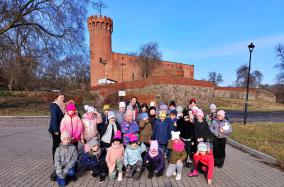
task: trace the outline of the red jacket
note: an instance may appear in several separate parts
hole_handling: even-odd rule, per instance
[[[195,153],[193,158],[195,163],[198,163],[200,160],[200,162],[208,167],[208,173],[207,177],[208,179],[212,179],[213,178],[214,164],[214,159],[213,154],[211,149],[209,153],[208,151],[204,156],[199,153],[198,155]]]

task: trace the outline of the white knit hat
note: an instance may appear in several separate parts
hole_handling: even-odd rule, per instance
[[[61,133],[61,141],[65,140],[63,139],[65,138],[69,138],[70,141],[71,137],[71,136],[69,132],[67,131],[65,131]]]
[[[171,131],[172,138],[170,139],[173,140],[180,139],[180,131],[176,131],[175,133],[175,131]]]
[[[93,112],[93,114],[96,110],[93,106],[85,105],[84,104],[84,109],[88,112],[86,113],[90,113]]]

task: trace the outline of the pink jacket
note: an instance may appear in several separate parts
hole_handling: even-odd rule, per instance
[[[122,144],[119,146],[115,146],[113,145],[108,149],[106,157],[106,161],[109,171],[110,175],[114,170],[116,165],[116,161],[119,160],[123,161],[124,149],[123,145]]]
[[[95,138],[99,139],[99,135],[100,135],[98,131],[97,125],[103,122],[101,115],[102,114],[98,114],[98,116],[92,119],[88,119],[84,114],[82,120],[83,126],[83,130],[81,138],[85,138],[83,139],[88,140],[94,138]]]
[[[82,129],[82,123],[80,118],[76,115],[72,116],[72,119],[69,115],[65,115],[61,122],[60,127],[60,132],[67,131],[69,132],[73,140],[78,141],[80,141],[81,137]]]

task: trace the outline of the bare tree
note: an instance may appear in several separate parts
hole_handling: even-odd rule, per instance
[[[159,64],[161,61],[162,56],[161,52],[158,49],[158,43],[154,42],[149,42],[149,43],[142,45],[138,54],[139,57],[138,60],[141,66],[142,72],[142,77],[147,78],[150,76],[152,71],[153,67],[159,65]]]
[[[276,48],[276,53],[278,60],[279,58],[280,63],[276,64],[276,66],[275,67],[279,69],[279,72],[276,77],[277,78],[277,82],[281,84],[284,84],[284,45],[279,44]]]
[[[248,74],[249,68],[245,63],[244,65],[242,65],[238,68],[236,73],[237,77],[236,84],[237,87],[246,87],[248,78]],[[257,70],[256,70],[250,73],[250,84],[249,82],[250,87],[253,87],[258,88],[260,85],[263,78],[263,76],[261,72]]]
[[[220,73],[213,72],[209,72],[208,77],[208,81],[210,81],[216,84],[216,85],[220,85],[218,84],[223,82],[222,74]]]

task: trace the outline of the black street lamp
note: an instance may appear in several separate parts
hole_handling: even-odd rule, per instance
[[[247,117],[248,101],[249,89],[250,77],[251,61],[251,55],[255,46],[253,46],[255,45],[251,42],[248,46],[250,54],[249,61],[249,67],[247,80],[247,84],[246,97],[245,107],[244,118],[244,125],[246,125],[247,121]]]

